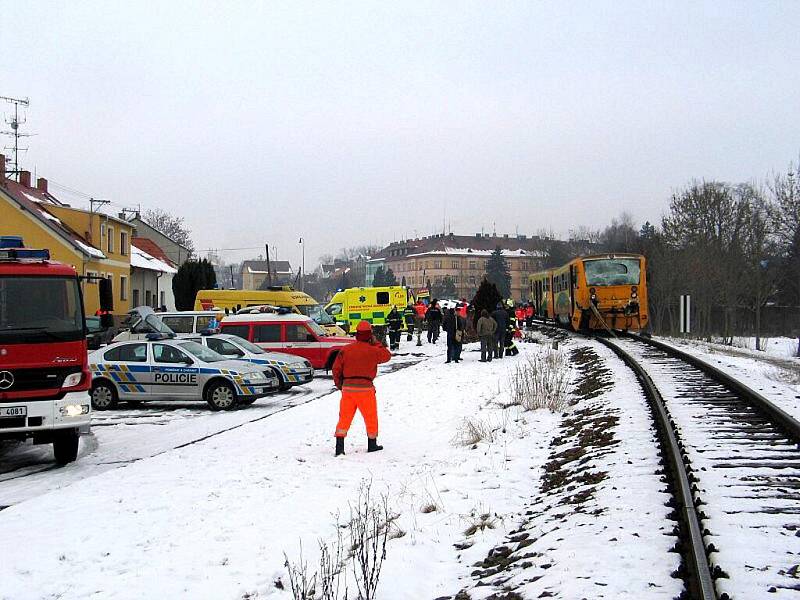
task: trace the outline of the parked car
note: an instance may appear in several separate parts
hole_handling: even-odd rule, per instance
[[[86,316],[85,321],[87,345],[89,350],[94,350],[99,348],[103,345],[111,342],[117,330],[114,328],[103,327],[100,316]]]
[[[331,336],[310,317],[296,314],[243,314],[227,316],[221,323],[221,333],[235,335],[245,339],[268,351],[276,351],[299,356],[308,360],[315,369],[330,369],[340,349],[345,346],[354,342],[354,338]]]
[[[90,393],[92,406],[98,410],[114,408],[119,401],[136,402],[155,400],[205,400],[213,410],[230,410],[239,405],[247,405],[279,388],[279,381],[272,369],[237,360],[231,360],[194,341],[182,339],[158,339],[117,342],[89,354],[89,369],[92,375],[92,384]]]
[[[124,330],[118,333],[114,336],[113,341],[115,342],[146,339],[148,335],[155,334],[176,337],[174,332],[167,326],[161,320],[151,307],[141,306],[130,310],[127,314],[122,323]]]
[[[200,336],[197,341],[218,353],[230,359],[244,360],[252,363],[271,367],[280,380],[279,389],[285,391],[296,385],[300,385],[311,382],[314,377],[314,370],[309,360],[291,354],[275,352],[269,352],[243,338],[233,335],[221,333],[217,334]]]

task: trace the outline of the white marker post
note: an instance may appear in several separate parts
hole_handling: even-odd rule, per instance
[[[680,333],[685,334],[690,333],[690,295],[680,295]]]

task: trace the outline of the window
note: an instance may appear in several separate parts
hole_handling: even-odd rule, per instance
[[[113,296],[113,274],[109,273],[107,274],[106,275],[107,280],[108,279],[110,283],[109,286],[111,290],[112,298]]]
[[[441,269],[442,267],[442,262],[441,260],[437,260],[435,261],[434,262],[434,269]]]
[[[459,269],[460,267],[460,263],[461,262],[453,260],[455,261],[452,261],[451,265],[453,269]]]
[[[146,290],[145,293],[145,305],[149,307],[151,304],[152,295],[150,290]]]
[[[104,355],[104,360],[118,362],[147,362],[147,353],[146,344],[142,343],[130,344],[120,346],[108,351]]]
[[[469,269],[477,269],[477,261],[472,260],[470,261],[469,262]]]
[[[388,305],[390,297],[388,292],[377,292],[376,297],[376,303],[379,304],[384,305]]]
[[[208,347],[212,350],[224,356],[239,357],[244,356],[243,352],[233,344],[223,339],[208,337],[206,340]]]
[[[87,277],[86,281],[88,284],[92,284],[96,285],[97,283],[96,277],[98,276],[98,273],[94,271],[86,271],[86,275]]]
[[[458,284],[459,282],[459,276],[455,275],[457,276],[451,276],[451,280],[452,280],[454,284]]]
[[[291,324],[286,326],[286,342],[299,342],[316,341],[313,335],[301,324]]]
[[[124,256],[128,254],[128,233],[121,230],[120,235],[120,254]]]
[[[281,341],[281,324],[269,324],[267,325],[258,325],[254,327],[254,337],[253,341],[257,343],[273,343]],[[224,333],[228,333],[237,334],[228,328],[226,328]]]
[[[101,223],[100,226],[101,246],[103,238],[106,236],[106,228],[105,223]]]
[[[136,307],[140,306],[140,291],[137,289],[133,289],[132,294],[132,307]]]
[[[475,284],[476,286],[476,278],[474,275],[470,275],[472,276],[469,276],[469,284],[474,286]]]
[[[237,336],[245,339],[249,339],[249,325],[231,325],[223,328],[224,333]]]
[[[114,227],[108,227],[107,244],[107,250],[110,254],[114,252]]]
[[[521,269],[524,271],[528,271],[529,269],[529,262],[527,261],[522,261],[521,265]]]
[[[166,292],[162,291],[160,293],[160,306],[162,307],[166,307],[166,298],[165,293]]]
[[[125,301],[128,299],[128,277],[124,276],[120,276],[120,300]]]
[[[210,323],[212,318],[211,316],[198,316],[196,324],[196,331],[200,332],[208,329]]]
[[[191,316],[165,316],[161,318],[162,322],[176,333],[194,333],[194,318]]]
[[[154,360],[159,363],[180,364],[191,364],[193,361],[183,352],[175,347],[163,344],[154,344],[153,347]]]

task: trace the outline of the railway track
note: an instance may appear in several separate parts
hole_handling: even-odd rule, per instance
[[[650,402],[664,451],[670,468],[684,544],[682,550],[687,568],[684,574],[689,597],[714,600],[800,597],[800,423],[753,390],[702,361],[659,342],[635,336],[626,336],[613,339],[596,338],[616,353],[635,372]]]

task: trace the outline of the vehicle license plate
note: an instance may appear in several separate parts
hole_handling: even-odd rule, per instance
[[[27,415],[27,407],[23,406],[19,406],[15,407],[13,406],[11,407],[0,407],[0,417],[22,417]]]

